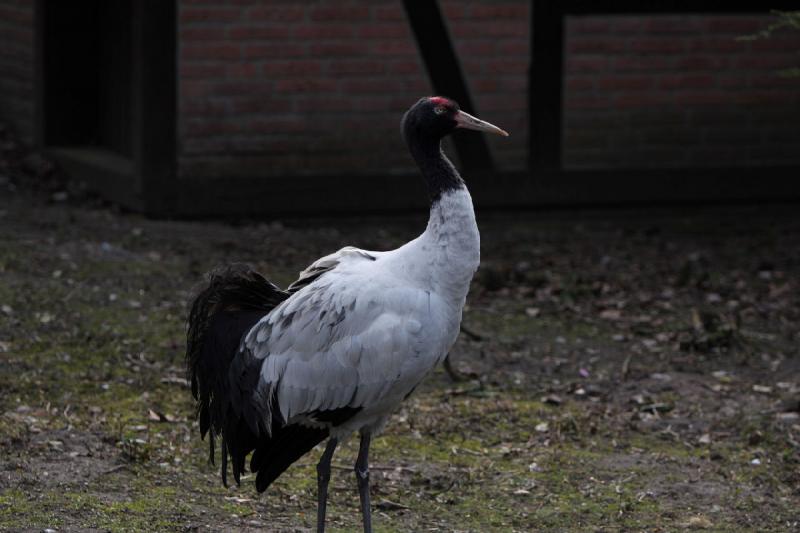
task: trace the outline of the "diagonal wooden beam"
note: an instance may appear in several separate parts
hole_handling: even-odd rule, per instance
[[[437,0],[403,0],[403,5],[433,87],[436,93],[454,99],[468,113],[478,115],[472,102],[467,85]],[[453,135],[456,150],[461,163],[465,170],[489,170],[495,168],[487,142],[483,135],[477,135],[473,132],[464,132],[456,131]]]
[[[549,171],[561,169],[562,129],[562,110],[563,104],[562,93],[564,38],[564,20],[563,7],[559,3],[546,0],[532,0],[531,5],[531,62],[529,74],[529,100],[528,104],[530,129],[529,146],[529,167],[533,173],[543,176]]]

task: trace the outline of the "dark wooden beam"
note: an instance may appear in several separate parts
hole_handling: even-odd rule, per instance
[[[529,149],[529,167],[535,180],[543,179],[545,172],[561,168],[562,122],[562,94],[564,39],[564,16],[558,2],[535,0],[531,3],[531,62],[529,74],[529,122],[530,126]]]
[[[629,14],[633,15],[642,14],[703,14],[767,13],[771,10],[798,10],[798,4],[796,0],[689,0],[651,0],[647,1],[635,0],[566,0],[562,2],[552,1],[534,2],[539,5],[544,4],[556,5],[565,14],[577,15],[582,14]]]
[[[484,172],[470,177],[469,184],[477,209],[527,209],[533,207],[664,205],[782,202],[800,202],[800,170],[796,167],[776,167],[702,168],[673,168],[642,170],[611,169],[607,170],[550,171],[534,180],[527,172]],[[183,217],[221,216],[226,217],[267,217],[340,214],[351,216],[427,209],[426,195],[417,175],[328,176],[280,177],[231,177],[191,181],[180,193],[176,214]],[[381,196],[379,205],[373,200]],[[302,201],[286,201],[302,197]]]
[[[176,34],[177,29],[176,12],[176,0],[138,0],[133,3],[133,138],[133,150],[136,174],[146,213],[158,215],[168,215],[174,211],[177,200],[177,133],[176,129],[177,113]]]
[[[431,82],[436,93],[453,99],[468,113],[478,115],[469,93],[467,85],[437,0],[403,0],[405,11]],[[459,131],[452,133],[455,147],[462,166],[468,172],[478,170],[492,169],[494,165],[488,145],[483,135],[477,135],[473,132],[464,132]]]
[[[36,0],[34,7],[34,115],[33,141],[34,145],[38,147],[44,146],[45,140],[45,92],[44,88],[46,83],[44,62],[45,60],[44,50],[45,40],[45,0]]]

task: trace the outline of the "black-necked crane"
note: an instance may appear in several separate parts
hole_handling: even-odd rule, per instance
[[[459,109],[455,101],[442,97],[425,97],[412,106],[402,118],[402,135],[427,184],[430,201],[429,225],[419,237],[392,251],[368,251],[348,246],[313,263],[284,291],[248,267],[234,266],[210,273],[207,286],[196,296],[191,307],[187,337],[187,361],[194,397],[197,401],[201,437],[209,433],[210,459],[213,463],[216,437],[221,436],[222,479],[226,486],[229,456],[236,483],[245,471],[246,456],[252,452],[249,465],[259,492],[263,491],[294,462],[327,437],[327,445],[317,466],[318,492],[317,531],[324,531],[331,458],[340,440],[357,431],[361,437],[355,468],[365,532],[371,532],[368,456],[371,438],[384,427],[394,410],[446,355],[456,339],[471,279],[479,265],[479,235],[471,198],[463,180],[441,149],[441,140],[458,127],[508,136],[506,132]]]

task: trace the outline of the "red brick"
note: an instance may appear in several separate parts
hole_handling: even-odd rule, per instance
[[[315,6],[311,11],[311,19],[317,21],[338,21],[355,22],[370,20],[370,8],[366,5],[356,5],[344,6],[340,4],[324,4]]]
[[[512,3],[492,5],[482,4],[472,5],[469,11],[469,17],[473,19],[487,19],[491,20],[504,19],[527,19],[529,11],[527,3]]]
[[[646,23],[647,17],[637,16],[615,16],[610,20],[612,34],[621,35],[632,35],[642,33]]]
[[[387,62],[386,64],[388,72],[392,74],[411,74],[422,73],[422,65],[417,61],[404,60],[400,61],[395,61]]]
[[[240,130],[239,121],[228,121],[224,119],[218,120],[214,120],[191,118],[184,121],[183,128],[185,134],[190,136],[209,137],[236,133]]]
[[[199,41],[224,40],[227,33],[227,25],[216,25],[212,26],[204,25],[199,26],[187,25],[183,24],[180,28],[180,42],[185,43],[188,41]]]
[[[293,36],[300,39],[306,39],[310,41],[318,39],[343,38],[352,37],[354,34],[354,26],[343,23],[333,23],[329,24],[321,23],[315,23],[293,27]]]
[[[350,59],[344,60],[332,61],[329,67],[330,74],[368,74],[381,73],[385,72],[385,62],[374,60]]]
[[[529,44],[527,40],[517,39],[511,40],[501,40],[496,43],[496,52],[502,55],[513,55],[528,56],[529,52]]]
[[[370,47],[372,53],[382,56],[416,56],[418,52],[416,45],[411,41],[407,39],[398,39],[396,40],[382,40],[374,42]]]
[[[680,105],[693,106],[701,106],[725,104],[738,103],[742,101],[741,96],[734,92],[728,91],[710,90],[708,91],[688,91],[675,93],[675,102]]]
[[[358,37],[363,38],[401,38],[399,37],[408,38],[412,37],[409,29],[407,23],[372,23],[374,24],[365,25],[358,27]]]
[[[683,71],[690,70],[702,70],[700,71],[717,70],[726,67],[728,63],[727,58],[716,56],[692,55],[688,55],[683,57],[678,58],[675,67],[679,70]]]
[[[712,75],[702,74],[687,75],[681,74],[674,74],[670,75],[663,75],[658,78],[658,87],[662,89],[672,90],[689,88],[693,89],[708,88],[715,86],[715,79]]]
[[[728,89],[745,89],[750,85],[749,76],[744,73],[736,73],[732,74],[726,73],[724,74],[716,74],[716,83],[719,88]]]
[[[214,84],[206,80],[181,80],[179,87],[180,93],[183,98],[194,99],[200,99],[205,98],[212,94]]]
[[[300,57],[307,56],[305,45],[291,42],[287,43],[279,42],[274,43],[257,43],[244,45],[243,57],[247,59],[278,59],[290,57]]]
[[[625,39],[614,37],[575,37],[567,41],[566,46],[568,52],[576,54],[585,53],[596,54],[611,53],[625,51],[629,42]]]
[[[394,3],[394,5],[379,6],[373,7],[373,15],[376,20],[387,21],[391,20],[398,21],[405,21],[406,17],[399,3]]]
[[[384,78],[380,79],[360,79],[346,80],[342,82],[341,87],[342,91],[347,93],[362,94],[370,94],[397,93],[402,91],[404,85],[401,79],[394,78]]]
[[[793,64],[793,60],[787,61],[787,58],[781,55],[767,54],[761,54],[753,55],[750,54],[746,55],[738,55],[735,62],[737,67],[746,69],[763,70],[761,69],[773,70],[781,68],[785,68]]]
[[[609,61],[607,57],[603,56],[582,56],[571,54],[566,56],[566,72],[573,72],[577,73],[590,72],[601,72],[607,70],[609,66]]]
[[[495,40],[481,39],[479,40],[463,40],[457,44],[458,53],[465,56],[467,55],[474,56],[492,56],[495,52]]]
[[[297,22],[303,20],[306,14],[306,7],[295,5],[272,5],[266,6],[253,7],[247,10],[247,19],[252,22],[264,21],[273,22]]]
[[[732,36],[730,37],[709,37],[693,39],[689,40],[687,48],[691,52],[730,52],[743,51],[748,49],[748,43],[742,41],[738,41]]]
[[[513,59],[498,59],[485,62],[484,71],[488,74],[512,74],[525,75],[529,66],[528,61],[525,61]]]
[[[309,130],[309,122],[304,116],[300,115],[277,116],[273,115],[266,118],[260,117],[250,118],[243,121],[242,131],[249,132],[267,132],[271,134],[282,133],[299,133]]]
[[[574,78],[576,77],[571,77],[566,79],[566,87],[568,91],[577,92],[582,92],[592,90],[594,87],[594,79],[586,77]]]
[[[224,138],[217,138],[213,139],[203,138],[188,138],[181,142],[182,148],[184,153],[199,153],[205,155],[223,153],[227,151],[229,147],[228,139]]]
[[[462,0],[447,0],[440,3],[443,16],[446,20],[450,21],[463,19],[467,17],[467,4]]]
[[[238,20],[244,17],[244,9],[228,7],[184,7],[180,9],[180,19],[181,23],[203,22],[229,22]]]
[[[365,96],[360,96],[356,102],[354,102],[355,108],[361,111],[383,111],[392,109],[392,96],[386,95],[363,95]]]
[[[192,43],[183,45],[180,49],[180,55],[183,60],[202,60],[206,61],[239,59],[241,56],[240,46],[234,43],[216,42],[206,44]]]
[[[231,102],[233,113],[237,114],[248,113],[268,113],[286,111],[291,111],[293,106],[293,99],[287,98],[276,98],[273,94],[267,95],[238,95],[227,99]]]
[[[322,73],[322,62],[317,60],[304,59],[302,60],[293,60],[289,61],[275,60],[265,62],[262,67],[262,71],[265,75],[270,77],[293,76],[298,76],[317,75]]]
[[[494,111],[513,111],[522,112],[527,110],[527,101],[524,95],[521,97],[512,97],[508,95],[486,95],[480,99],[480,107],[481,111],[493,112]]]
[[[279,80],[275,82],[275,91],[285,93],[289,92],[306,93],[328,93],[335,92],[337,87],[336,80],[329,78],[306,78],[304,79],[289,79]]]
[[[179,106],[181,116],[184,122],[192,115],[204,115],[208,116],[219,115],[230,115],[232,106],[229,99],[211,99],[209,98],[197,99],[185,97],[183,93],[181,95]]]
[[[630,44],[630,48],[633,52],[644,53],[651,53],[672,54],[679,53],[685,50],[684,40],[679,38],[638,38],[632,40]]]
[[[800,80],[796,77],[784,76],[778,75],[775,71],[761,75],[753,77],[752,86],[759,88],[769,88],[792,87],[800,90]]]
[[[345,113],[357,108],[357,102],[353,97],[325,94],[309,94],[307,95],[298,95],[295,99],[297,108],[307,113],[309,112],[320,113],[326,112]]]
[[[672,101],[671,95],[667,93],[659,93],[638,91],[636,92],[625,92],[615,94],[613,98],[614,103],[614,107],[622,109],[627,108],[649,108],[653,106],[658,106],[666,104]]]
[[[226,79],[252,79],[257,77],[259,72],[255,64],[247,62],[243,63],[233,63],[226,65]]]
[[[345,56],[357,56],[364,55],[370,50],[363,43],[353,40],[345,41],[333,41],[313,42],[309,43],[309,52],[311,56],[327,58],[333,58]]]
[[[565,100],[565,109],[607,109],[611,107],[610,99],[606,96],[588,95],[582,95],[578,96],[571,96]]]
[[[497,80],[499,82],[500,86],[503,91],[516,91],[514,92],[525,91],[527,95],[528,80],[526,76],[508,76],[504,77],[498,77]]]
[[[281,39],[286,39],[290,37],[291,27],[287,25],[243,25],[228,28],[228,34],[229,38],[237,40]]]
[[[451,25],[451,32],[455,37],[460,38],[515,37],[524,38],[528,36],[529,29],[527,19],[523,20],[504,20],[484,22],[459,22]]]
[[[472,80],[471,86],[475,89],[477,94],[483,94],[493,92],[497,92],[500,86],[499,80],[495,77],[489,78],[479,78]]]
[[[707,17],[703,17],[702,21],[705,31],[716,34],[723,33],[732,33],[738,35],[743,35],[757,32],[765,26],[764,21],[764,17],[723,16],[722,16],[711,16]]]
[[[650,33],[690,34],[696,31],[698,26],[696,17],[680,16],[671,16],[657,15],[645,19],[643,25],[645,32]],[[675,36],[676,39],[681,37]]]
[[[648,89],[653,86],[653,77],[649,76],[619,76],[601,77],[596,79],[596,83],[598,88],[605,91],[612,90],[639,90]]]
[[[181,78],[190,79],[218,79],[224,76],[226,71],[226,68],[224,64],[216,63],[203,63],[183,62],[180,66],[179,74]]]
[[[760,51],[773,52],[771,51],[796,52],[800,47],[800,38],[796,37],[776,37],[774,36],[769,38],[756,40],[750,43],[753,51]]]
[[[614,58],[614,70],[621,73],[630,72],[646,72],[674,70],[674,59],[661,56],[623,56]]]
[[[226,97],[242,95],[266,95],[270,94],[273,88],[273,82],[257,80],[226,80],[214,84],[213,89],[214,96],[222,97]]]

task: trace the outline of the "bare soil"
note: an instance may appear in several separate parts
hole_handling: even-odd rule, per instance
[[[800,219],[797,206],[783,206],[480,214],[483,262],[469,296],[462,335],[450,356],[460,382],[439,369],[397,413],[385,434],[374,442],[372,467],[376,531],[777,531],[800,530]],[[0,209],[0,529],[11,531],[309,531],[314,526],[316,449],[259,496],[249,476],[240,487],[223,488],[197,432],[183,364],[185,304],[206,270],[228,261],[249,261],[282,286],[314,259],[345,245],[388,250],[415,236],[425,225],[425,213],[383,218],[230,223],[152,220],[56,195],[21,191],[5,182]],[[328,524],[334,532],[359,529],[358,497],[352,470],[356,443],[350,442],[336,453]]]

